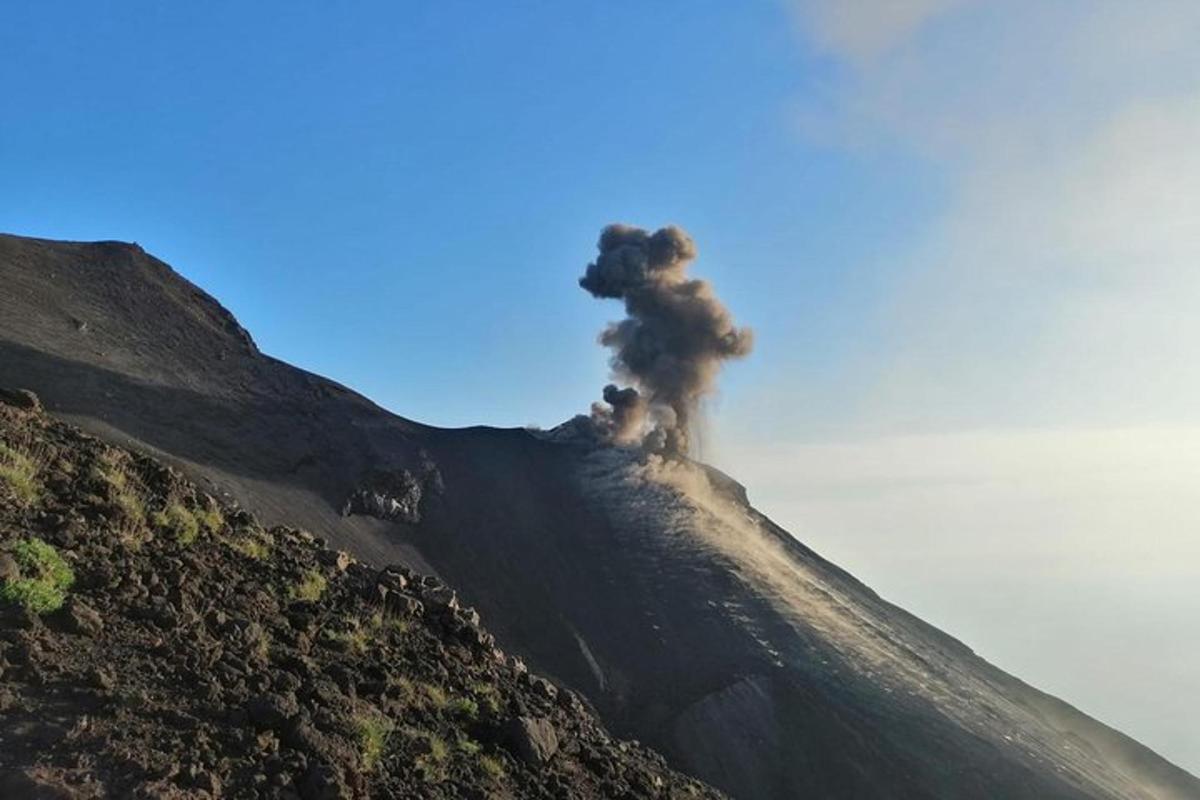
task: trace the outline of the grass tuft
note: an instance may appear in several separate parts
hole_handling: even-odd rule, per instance
[[[483,772],[494,780],[499,780],[503,778],[505,773],[502,761],[499,758],[484,754],[479,756],[478,762]]]
[[[34,505],[40,497],[41,489],[37,476],[38,466],[34,458],[23,452],[0,442],[0,485],[4,486],[19,506],[26,507]]]
[[[327,587],[327,581],[321,573],[315,570],[308,570],[289,592],[291,599],[312,602],[318,600],[322,597]]]
[[[201,523],[194,514],[182,505],[176,502],[168,505],[163,511],[155,513],[152,518],[154,525],[158,528],[168,532],[182,545],[189,545],[196,541],[199,535]]]
[[[361,763],[363,771],[370,772],[378,765],[385,751],[388,739],[392,733],[393,727],[390,721],[379,715],[364,715],[356,718],[356,727],[358,738]]]
[[[433,684],[422,682],[419,686],[420,693],[429,706],[437,710],[445,710],[449,703],[449,699],[445,691],[441,688]]]
[[[256,561],[266,559],[270,553],[270,545],[257,534],[252,533],[246,536],[229,540],[229,545],[232,549],[246,557]]]
[[[220,508],[214,505],[202,511],[194,512],[194,515],[201,526],[211,534],[214,535],[220,531],[224,524],[224,518]]]
[[[501,710],[500,698],[499,693],[495,686],[482,682],[476,682],[471,685],[470,689],[476,700],[491,716],[498,716]]]
[[[147,537],[145,526],[147,516],[145,504],[136,485],[130,481],[122,463],[121,454],[117,451],[107,451],[101,455],[91,467],[90,476],[93,482],[102,485],[107,498],[120,514],[119,538],[134,550],[141,547]]]
[[[455,697],[449,703],[449,708],[452,713],[470,720],[475,720],[479,714],[479,707],[476,701],[470,698],[464,697]]]

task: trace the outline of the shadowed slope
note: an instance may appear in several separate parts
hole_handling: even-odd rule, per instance
[[[585,694],[611,726],[663,749],[677,765],[744,798],[839,797],[1200,798],[1200,783],[1142,746],[981,661],[960,643],[893,606],[754,511],[735,482],[689,463],[640,462],[628,451],[599,447],[565,428],[551,437],[519,430],[430,428],[394,416],[344,388],[262,355],[217,303],[133,245],[89,245],[0,238],[0,317],[0,384],[30,387],[55,411],[104,436],[136,442],[236,498],[271,523],[302,525],[365,557],[428,565],[479,607],[502,643]],[[340,513],[352,495],[384,519]]]

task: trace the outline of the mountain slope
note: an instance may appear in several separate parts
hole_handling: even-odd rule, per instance
[[[50,408],[95,433],[159,454],[272,523],[302,525],[365,558],[408,563],[437,573],[483,613],[501,643],[587,696],[609,725],[663,750],[675,765],[743,798],[835,797],[1200,798],[1200,781],[1135,742],[987,664],[955,640],[891,605],[753,510],[736,482],[696,464],[643,459],[630,451],[597,446],[577,424],[546,433],[482,428],[443,431],[396,417],[344,388],[265,356],[220,305],[134,245],[78,244],[0,236],[0,383],[37,390]]]
[[[0,797],[248,797],[329,800],[354,797],[491,798],[718,798],[716,792],[668,770],[657,753],[610,739],[573,694],[559,690],[498,651],[476,615],[440,582],[395,565],[379,570],[313,542],[312,536],[288,528],[263,529],[249,514],[222,507],[158,462],[112,448],[38,412],[7,405],[0,390],[0,464],[33,466],[19,489],[0,472],[0,596],[35,601],[0,605]],[[49,577],[60,584],[57,598],[9,591]]]

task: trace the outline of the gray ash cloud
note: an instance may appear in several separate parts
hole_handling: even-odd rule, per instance
[[[627,318],[611,324],[600,334],[599,342],[612,350],[611,363],[615,380],[628,385],[625,389],[611,384],[604,389],[604,404],[593,404],[593,419],[608,439],[620,443],[643,442],[648,449],[686,455],[690,442],[690,426],[695,420],[701,399],[714,391],[716,378],[724,361],[745,356],[752,349],[752,330],[738,327],[707,281],[687,277],[686,270],[697,253],[692,239],[681,229],[672,225],[651,233],[633,226],[614,224],[603,229],[598,244],[599,253],[578,283],[596,298],[623,300]]]

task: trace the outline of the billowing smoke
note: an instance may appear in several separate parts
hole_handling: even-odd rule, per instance
[[[595,297],[624,300],[627,317],[607,327],[598,340],[614,352],[610,361],[616,379],[631,386],[623,389],[611,384],[604,389],[604,404],[593,405],[593,420],[609,439],[622,444],[641,441],[648,449],[682,455],[689,451],[689,427],[695,419],[700,400],[714,390],[717,373],[725,360],[749,354],[752,344],[752,331],[736,327],[728,310],[719,302],[709,282],[686,277],[686,269],[697,253],[693,241],[682,229],[670,225],[651,234],[637,227],[616,224],[605,227],[598,242],[599,255],[578,283]]]

